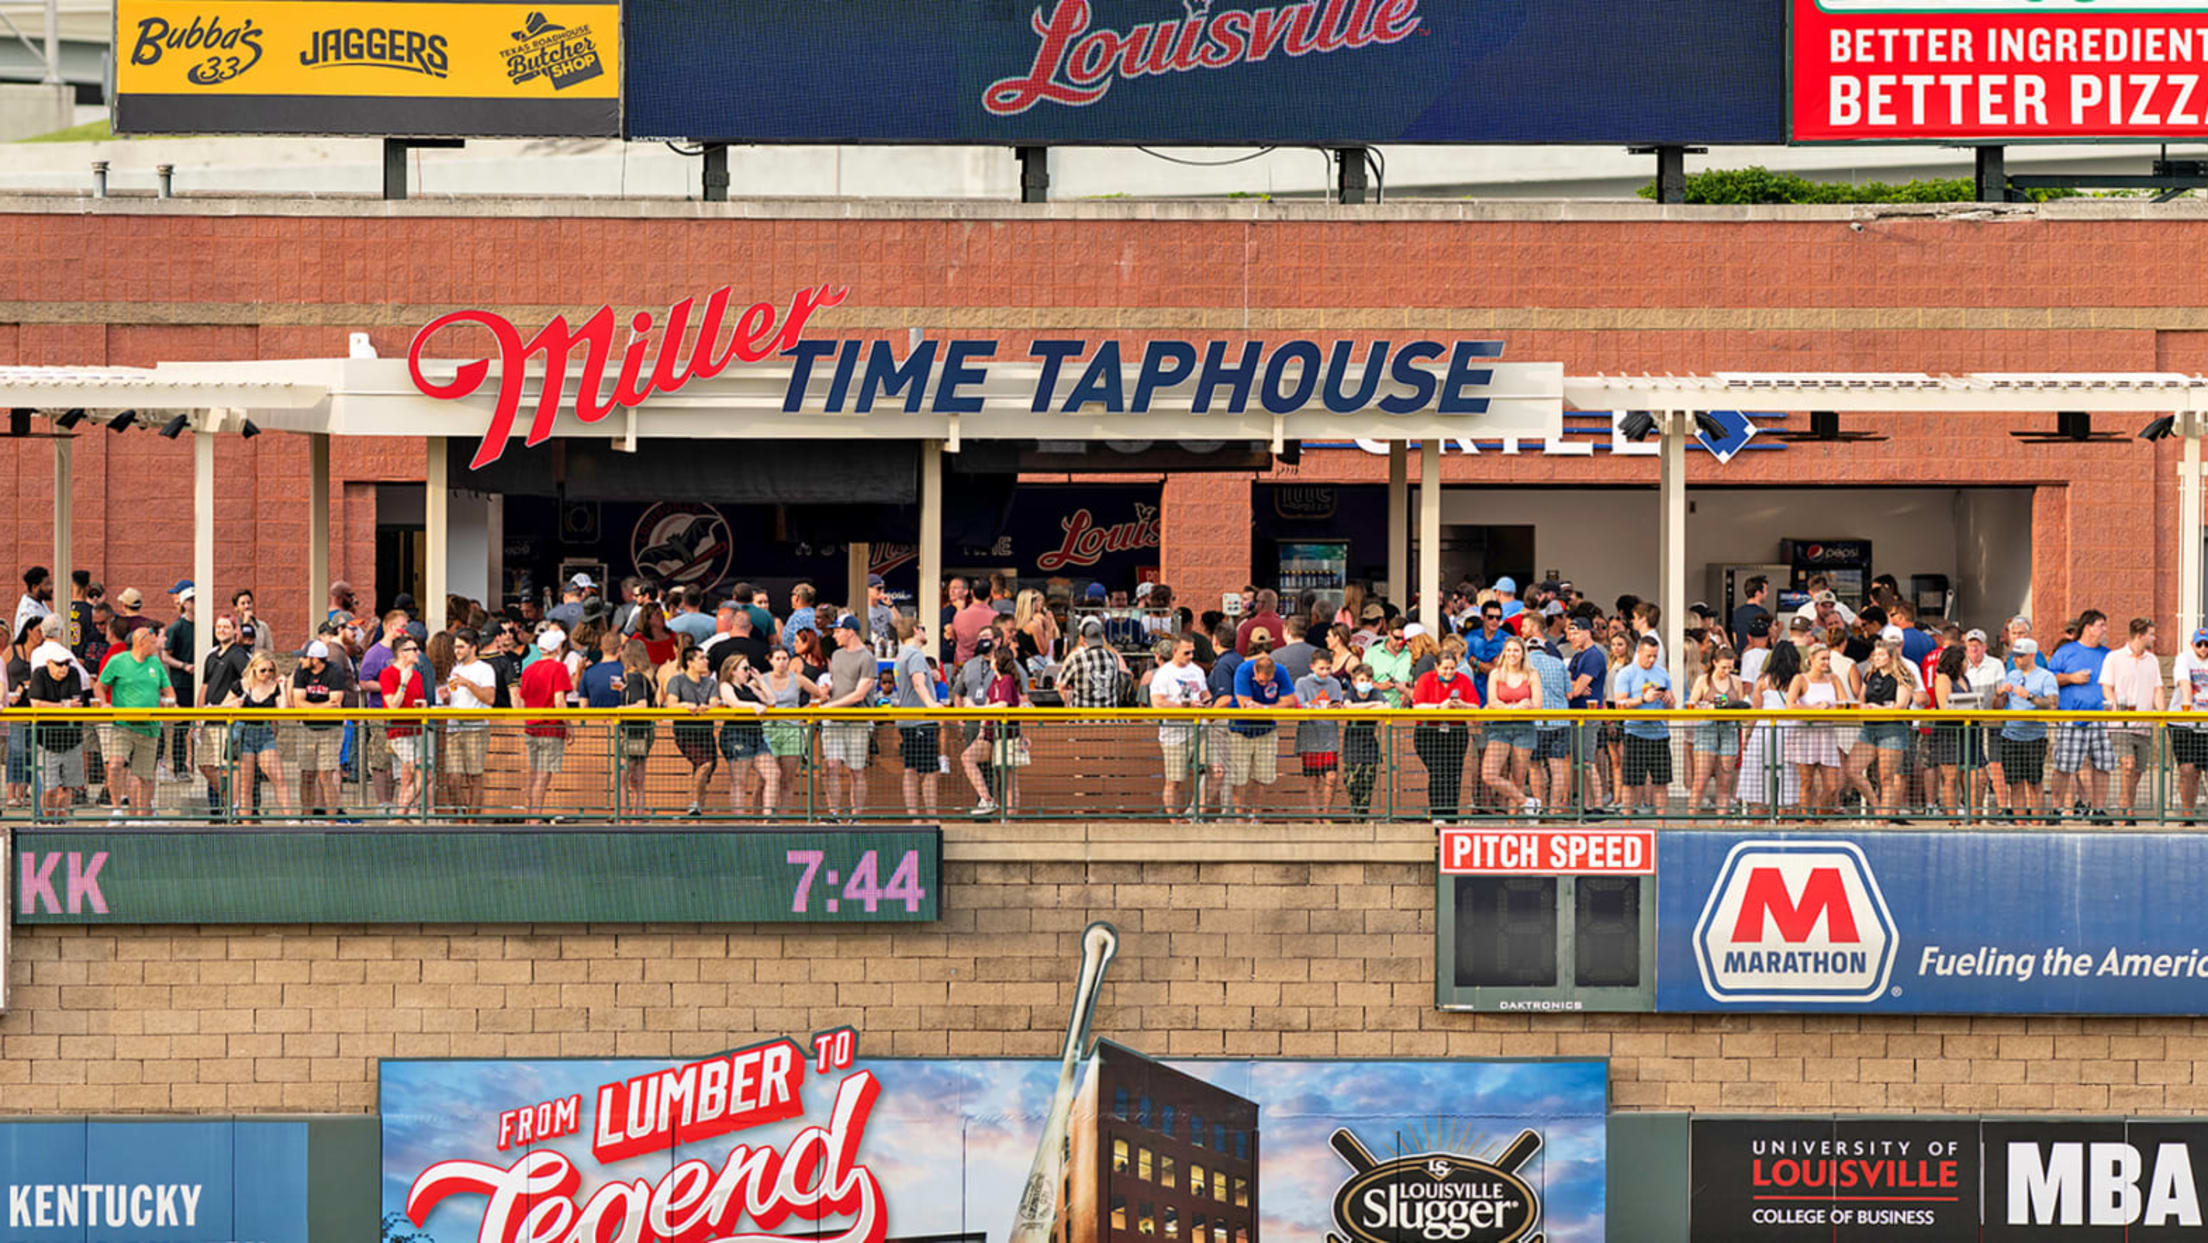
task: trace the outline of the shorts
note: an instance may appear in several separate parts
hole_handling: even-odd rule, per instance
[[[1935,727],[1930,737],[1928,764],[1935,767],[1953,766],[1965,769],[1977,769],[1983,767],[1987,756],[1986,731],[1973,727],[1942,724]]]
[[[1670,737],[1648,738],[1627,734],[1624,739],[1623,771],[1625,784],[1632,786],[1654,785],[1667,787],[1673,780]]]
[[[276,730],[274,724],[259,724],[237,723],[232,726],[238,754],[241,758],[277,751]]]
[[[392,751],[389,727],[381,724],[364,724],[356,733],[364,740],[358,750],[369,770],[389,770],[392,766]]]
[[[120,727],[114,724],[99,724],[94,727],[94,736],[97,747],[105,764],[120,764],[124,758],[124,744],[118,741],[118,734],[122,732]],[[227,732],[227,725],[212,726]],[[11,743],[10,756],[12,761],[14,750]],[[11,780],[13,780],[11,763]]]
[[[2115,752],[2105,726],[2097,722],[2067,722],[2056,725],[2053,743],[2053,767],[2060,773],[2075,773],[2086,766],[2106,773],[2115,770]]]
[[[1900,751],[1908,749],[1910,728],[1906,722],[1878,722],[1861,726],[1858,735],[1858,745],[1867,745],[1878,749]]]
[[[874,726],[865,722],[831,721],[823,726],[823,747],[828,763],[841,765],[855,772],[863,772],[870,764],[869,752]]]
[[[2144,768],[2154,763],[2155,747],[2153,734],[2144,728],[2118,728],[2108,730],[2112,748],[2119,759],[2130,758],[2138,768]]]
[[[424,736],[418,733],[406,735],[389,735],[386,740],[392,766],[397,767],[420,765],[426,752]]]
[[[1534,752],[1534,759],[1541,761],[1569,759],[1571,754],[1570,733],[1569,728],[1537,728]]]
[[[1337,752],[1312,752],[1301,754],[1302,772],[1307,776],[1321,776],[1335,772],[1339,766],[1339,758]]]
[[[2000,737],[1999,742],[1999,754],[2005,779],[2012,784],[2038,785],[2043,779],[2048,742],[2045,738],[2023,741]]]
[[[719,741],[721,757],[733,761],[747,760],[767,753],[766,737],[762,728],[756,724],[731,725],[723,726]]]
[[[1226,780],[1230,786],[1239,786],[1253,780],[1260,784],[1271,785],[1277,780],[1278,743],[1274,732],[1252,735],[1229,731]]]
[[[678,723],[674,727],[674,738],[679,751],[694,768],[703,768],[717,763],[717,754],[713,727]]]
[[[215,768],[223,766],[231,760],[232,752],[230,748],[231,732],[227,726],[220,724],[205,724],[195,728],[194,748],[198,765],[203,768]]]
[[[564,737],[526,735],[524,740],[529,770],[536,773],[556,774],[562,770],[567,743]]]
[[[489,730],[485,728],[451,728],[446,733],[444,765],[446,773],[480,777],[485,771]]]
[[[84,749],[81,742],[77,746],[62,750],[39,748],[37,766],[40,782],[45,790],[79,787],[85,785]]]
[[[1821,766],[1837,768],[1842,766],[1841,752],[1838,744],[1839,727],[1827,726],[1790,726],[1782,730],[1784,761],[1799,766]]]
[[[2190,728],[2172,728],[2170,732],[2171,747],[2177,764],[2199,767],[2208,766],[2208,732]]]
[[[1713,722],[1698,725],[1693,736],[1693,746],[1698,753],[1714,755],[1720,757],[1737,757],[1740,753],[1740,728],[1735,724]]]
[[[1186,775],[1195,751],[1194,739],[1191,735],[1176,739],[1161,740],[1160,745],[1162,759],[1163,779],[1168,782],[1178,782]]]
[[[904,768],[915,773],[934,774],[940,770],[940,730],[934,723],[916,725],[900,725],[898,729],[900,740],[899,749]]]
[[[802,755],[806,749],[805,726],[790,723],[768,724],[765,728],[765,736],[770,753],[776,758],[787,758]]]
[[[150,781],[155,777],[159,751],[159,737],[140,733],[133,729],[118,726],[115,747],[107,752],[109,762],[123,764],[133,776]]]
[[[1535,727],[1530,724],[1505,722],[1487,725],[1485,733],[1488,744],[1505,746],[1520,750],[1531,750],[1535,742]]]
[[[306,727],[299,729],[293,741],[297,765],[302,772],[334,771],[338,768],[343,746],[343,729],[338,727],[324,728]]]

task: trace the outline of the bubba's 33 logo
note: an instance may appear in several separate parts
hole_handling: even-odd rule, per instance
[[[1542,1148],[1539,1133],[1526,1129],[1492,1161],[1481,1161],[1454,1153],[1424,1152],[1378,1161],[1348,1129],[1337,1129],[1329,1141],[1355,1173],[1336,1192],[1332,1211],[1341,1234],[1328,1234],[1328,1243],[1541,1243],[1541,1235],[1532,1233],[1542,1220],[1539,1194],[1517,1172]]]
[[[206,59],[188,69],[185,77],[195,85],[212,85],[235,78],[255,66],[263,54],[260,41],[265,32],[248,18],[226,27],[219,17],[195,15],[188,26],[180,29],[164,18],[151,17],[140,20],[130,55],[130,64],[148,67],[159,63],[167,50],[209,54]]]

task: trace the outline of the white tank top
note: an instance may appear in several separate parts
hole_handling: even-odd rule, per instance
[[[1838,703],[1836,688],[1832,683],[1820,683],[1813,681],[1805,681],[1805,688],[1800,700],[1803,706],[1832,706]]]

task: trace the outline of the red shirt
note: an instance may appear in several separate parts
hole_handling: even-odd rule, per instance
[[[396,663],[385,667],[378,676],[385,707],[395,709],[418,707],[427,703],[421,667],[417,665],[412,671],[403,671]],[[418,726],[393,722],[387,728],[388,736],[410,737],[420,733]]]
[[[1430,670],[1415,682],[1412,699],[1413,704],[1439,704],[1448,702],[1453,689],[1459,696],[1460,702],[1466,706],[1475,707],[1481,703],[1476,686],[1470,678],[1460,671],[1453,681],[1445,683],[1440,680],[1437,670]]]
[[[519,684],[521,704],[525,708],[550,709],[560,707],[573,689],[572,680],[563,660],[547,656],[536,661],[523,671]],[[567,726],[552,720],[530,720],[524,727],[527,736],[564,739],[567,735]]]
[[[1288,642],[1284,632],[1284,619],[1276,612],[1261,612],[1245,620],[1237,627],[1235,646],[1237,653],[1247,657],[1253,632],[1261,627],[1267,630],[1271,641],[1272,649],[1276,651]]]

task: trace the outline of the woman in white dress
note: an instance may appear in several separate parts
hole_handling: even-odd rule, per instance
[[[1783,759],[1787,729],[1775,721],[1766,720],[1755,723],[1748,731],[1742,749],[1736,786],[1736,799],[1743,805],[1767,808],[1772,806],[1793,807],[1800,803],[1800,784],[1795,769]],[[1801,671],[1800,649],[1787,640],[1776,644],[1755,684],[1758,709],[1775,712],[1787,707],[1786,689]]]
[[[1836,804],[1843,765],[1836,726],[1810,725],[1791,728],[1786,745],[1786,760],[1799,771],[1804,809],[1813,814],[1830,812]],[[1842,697],[1839,684],[1832,672],[1830,649],[1820,643],[1809,650],[1804,671],[1794,678],[1787,692],[1787,706],[1795,709],[1838,710]]]

